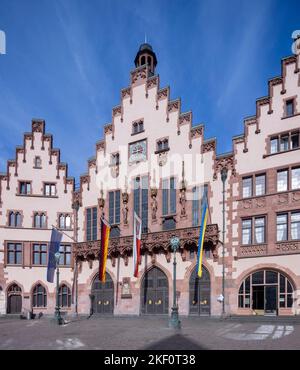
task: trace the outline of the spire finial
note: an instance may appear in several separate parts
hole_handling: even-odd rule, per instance
[[[147,43],[147,34],[145,32],[145,43]]]

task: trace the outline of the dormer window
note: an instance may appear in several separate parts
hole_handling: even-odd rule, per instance
[[[133,122],[132,127],[132,133],[133,135],[136,134],[140,133],[144,131],[144,125],[143,120],[141,120]]]
[[[169,150],[169,142],[167,138],[163,139],[161,139],[157,141],[157,152],[160,152]]]
[[[42,162],[40,157],[38,156],[36,156],[34,160],[34,168],[41,168],[42,166]]]
[[[286,101],[286,117],[290,117],[294,115],[295,114],[294,109],[295,111],[294,106],[294,99],[290,99]]]
[[[119,166],[120,164],[120,154],[118,153],[114,153],[112,154],[111,155],[111,166]]]

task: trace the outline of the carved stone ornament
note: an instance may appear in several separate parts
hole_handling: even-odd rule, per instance
[[[154,263],[156,259],[156,254],[162,251],[165,253],[166,259],[170,256],[171,251],[170,240],[173,236],[179,237],[180,241],[180,249],[181,251],[192,242],[196,246],[198,242],[199,234],[199,227],[192,227],[194,228],[177,229],[170,231],[163,231],[147,234],[143,234],[142,239],[142,253],[148,252],[151,257],[152,262]],[[110,238],[108,257],[112,259],[119,255],[124,259],[125,265],[128,264],[128,259],[132,254],[133,236],[125,236],[123,237],[116,237]],[[74,258],[85,260],[92,258],[97,259],[100,251],[100,240],[87,242],[75,243],[74,242],[73,247]],[[219,232],[217,224],[211,224],[206,227],[204,243],[211,248],[215,259],[217,257],[217,248],[219,241]]]
[[[289,194],[287,193],[285,194],[279,194],[277,197],[277,203],[280,204],[288,204],[289,202]]]
[[[111,175],[114,179],[115,178],[119,176],[119,165],[114,165],[113,167],[112,165],[110,169]]]
[[[159,166],[163,166],[167,163],[168,153],[166,150],[165,152],[163,152],[159,153],[157,158],[158,162],[158,164]]]

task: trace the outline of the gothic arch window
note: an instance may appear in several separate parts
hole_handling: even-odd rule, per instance
[[[141,65],[142,65],[146,64],[146,60],[145,56],[142,56],[141,59]]]
[[[34,213],[34,227],[37,228],[46,228],[46,217],[45,213],[41,213],[38,212]]]
[[[38,284],[34,287],[32,295],[32,306],[35,307],[47,307],[47,294],[46,290],[44,286],[40,284]]]
[[[59,228],[62,229],[70,229],[71,227],[71,216],[68,214],[60,214],[59,217]]]
[[[14,227],[20,227],[21,225],[21,216],[20,212],[11,211],[10,213],[9,211],[9,226]]]
[[[70,289],[66,284],[62,284],[59,289],[59,303],[61,307],[71,307],[71,293]]]

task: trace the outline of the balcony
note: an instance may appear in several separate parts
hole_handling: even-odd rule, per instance
[[[197,247],[199,235],[199,227],[194,227],[190,228],[187,228],[156,232],[146,234],[142,234],[142,241],[141,252],[143,255],[146,251],[152,256],[152,260],[155,260],[155,255],[158,253],[163,252],[166,256],[167,261],[170,262],[171,250],[170,239],[174,236],[178,237],[180,240],[179,250],[182,256],[182,259],[185,260],[185,251],[189,250],[192,248],[196,249]],[[121,256],[127,265],[129,256],[132,255],[133,236],[111,237],[109,243],[108,257],[112,259],[113,265],[117,256]],[[75,258],[81,261],[86,260],[93,260],[98,258],[99,256],[101,241],[97,240],[95,241],[88,241],[73,244],[73,254]],[[217,246],[219,242],[219,232],[217,224],[211,224],[206,227],[204,244],[206,248],[210,248],[215,260],[218,258],[217,253]]]

